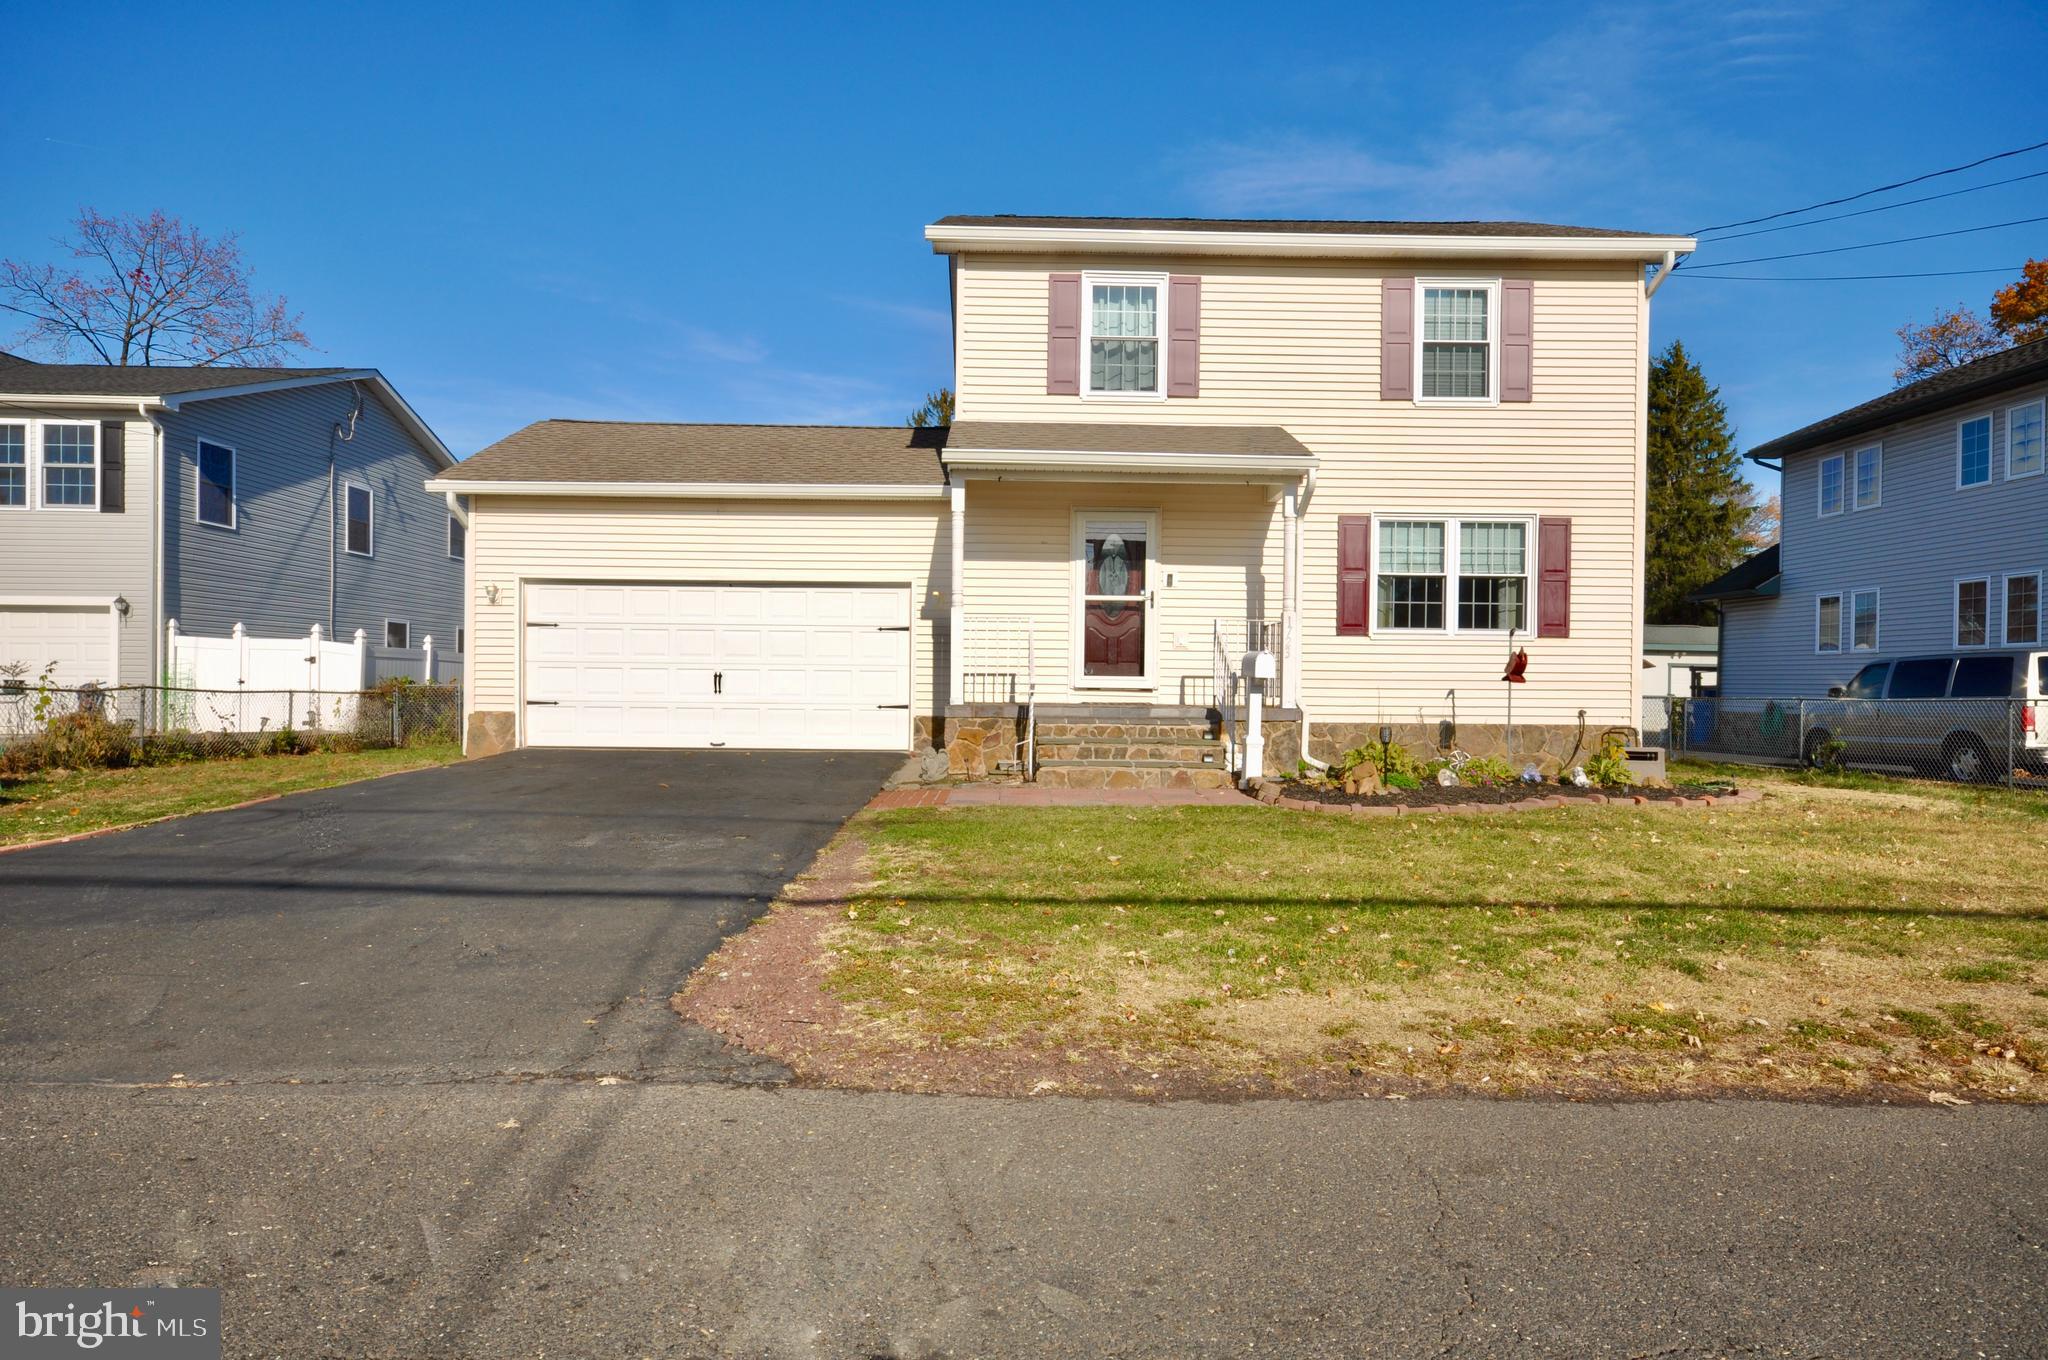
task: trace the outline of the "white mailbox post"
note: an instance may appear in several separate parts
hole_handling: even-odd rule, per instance
[[[1246,683],[1247,711],[1242,777],[1246,782],[1262,777],[1263,738],[1262,731],[1262,708],[1266,686],[1277,677],[1277,661],[1272,651],[1259,650],[1245,654],[1241,662],[1241,673]]]

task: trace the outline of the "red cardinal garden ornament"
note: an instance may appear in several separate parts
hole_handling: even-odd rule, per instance
[[[1509,683],[1526,683],[1527,654],[1525,649],[1517,649],[1509,659],[1502,680]]]

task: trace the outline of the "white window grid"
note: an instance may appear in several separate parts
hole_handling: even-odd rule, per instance
[[[1853,508],[1858,511],[1876,508],[1881,504],[1882,486],[1882,447],[1874,445],[1856,450],[1853,456],[1852,496]]]
[[[1954,646],[1960,649],[1990,646],[1990,577],[1960,578],[1954,585]]]
[[[1818,513],[1822,518],[1842,514],[1845,507],[1845,455],[1837,454],[1821,459],[1818,470]]]
[[[2037,646],[2040,640],[2040,572],[2006,574],[2003,581],[2003,635],[2006,646]]]
[[[1371,556],[1369,617],[1375,630],[1423,635],[1502,635],[1508,628],[1460,623],[1463,582],[1489,580],[1496,586],[1468,604],[1471,611],[1502,608],[1504,594],[1512,596],[1520,619],[1513,627],[1523,634],[1532,632],[1536,574],[1534,518],[1517,516],[1477,515],[1376,519],[1370,545]],[[1393,608],[1433,606],[1443,619],[1440,624],[1405,624],[1393,622]],[[1421,598],[1398,601],[1389,597],[1383,583],[1398,576],[1423,582]],[[1503,593],[1498,582],[1519,581]]]
[[[2006,415],[2006,476],[2008,480],[2040,475],[2048,464],[2044,458],[2044,416],[2048,411],[2048,404],[2040,398],[2008,408]]]
[[[1492,405],[1498,402],[1499,372],[1499,279],[1417,279],[1413,389],[1416,402],[1456,405]]]
[[[1167,392],[1168,278],[1164,273],[1084,273],[1082,287],[1084,337],[1082,395],[1087,398],[1146,401],[1165,399]],[[1098,344],[1102,345],[1102,360],[1098,362]],[[1112,361],[1112,346],[1118,351]]]

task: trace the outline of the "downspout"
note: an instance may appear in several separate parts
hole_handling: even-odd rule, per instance
[[[1305,702],[1301,646],[1301,579],[1307,510],[1316,488],[1316,469],[1310,468],[1305,475],[1297,497],[1291,559],[1287,565],[1287,587],[1291,600],[1289,611],[1291,627],[1285,645],[1294,652],[1296,662],[1293,668],[1295,691],[1290,696],[1299,714],[1300,760],[1319,771],[1327,770],[1327,765],[1311,755],[1311,718]]]
[[[151,510],[152,580],[151,637],[148,654],[151,660],[151,670],[160,686],[168,683],[167,669],[172,659],[159,653],[165,636],[164,565],[164,497],[166,473],[164,466],[165,436],[159,420],[149,409],[149,401],[145,399],[137,402],[138,412],[152,427],[152,481]]]
[[[1674,271],[1677,266],[1677,255],[1675,251],[1665,251],[1661,266],[1645,285],[1645,299],[1652,298]]]
[[[346,429],[339,420],[332,426],[328,460],[327,510],[328,530],[327,615],[326,634],[331,638],[336,636],[337,554],[335,511],[338,468],[338,443],[352,442],[362,410],[362,395],[359,383],[351,381],[352,406],[346,417]]]

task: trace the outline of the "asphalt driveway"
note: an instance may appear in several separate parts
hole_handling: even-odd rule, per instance
[[[812,753],[528,751],[287,797],[258,805],[0,857],[0,1080],[355,1080],[619,1074],[644,1078],[770,1080],[784,1075],[775,1065],[727,1051],[711,1034],[681,1024],[665,1006],[674,986],[730,932],[744,926],[874,792],[899,756]]]

